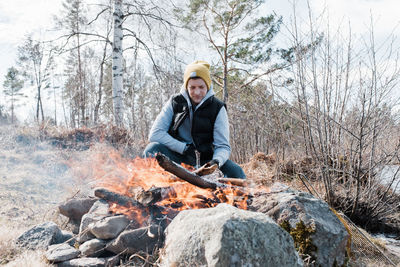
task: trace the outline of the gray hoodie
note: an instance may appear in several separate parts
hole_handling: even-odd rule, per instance
[[[193,142],[191,131],[193,114],[191,101],[186,89],[182,87],[180,92],[187,101],[190,112],[190,116],[187,117],[179,128],[178,131],[179,136],[183,139],[183,142],[176,139],[169,135],[168,131],[172,122],[173,114],[173,110],[171,102],[172,98],[169,99],[163,107],[152,126],[149,136],[149,142],[157,142],[165,145],[171,150],[182,154],[186,145]],[[213,159],[217,159],[222,167],[230,155],[231,149],[229,143],[229,123],[226,108],[222,107],[217,115],[214,127],[213,140],[214,150]],[[197,105],[195,109],[198,109],[207,99],[215,94],[211,85],[211,87],[202,101]]]

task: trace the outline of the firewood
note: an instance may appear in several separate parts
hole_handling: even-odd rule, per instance
[[[212,173],[218,168],[218,164],[211,165],[205,164],[198,169],[194,171],[193,172],[193,173],[198,175],[201,176],[207,175]]]
[[[151,205],[157,202],[161,201],[170,197],[176,197],[176,193],[173,187],[152,187],[148,190],[141,190],[135,194],[135,197],[137,201],[146,206]]]
[[[165,170],[186,181],[193,185],[197,186],[201,188],[211,188],[209,189],[223,188],[228,187],[228,185],[215,181],[211,181],[207,179],[205,179],[198,175],[187,170],[181,166],[174,162],[164,155],[160,153],[156,153],[156,159],[161,167]]]
[[[121,206],[128,207],[136,207],[142,209],[146,208],[142,205],[142,204],[132,198],[120,194],[116,192],[113,192],[107,189],[103,188],[98,188],[94,189],[94,194],[95,196],[105,200],[111,202],[115,203]]]

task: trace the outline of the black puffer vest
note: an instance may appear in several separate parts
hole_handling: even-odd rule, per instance
[[[210,96],[193,114],[193,120],[191,134],[196,148],[201,154],[201,160],[211,160],[212,158],[214,149],[213,144],[213,133],[215,120],[221,108],[225,106],[225,103],[213,96]],[[172,123],[168,133],[173,137],[179,140],[181,139],[178,134],[178,130],[181,125],[187,116],[189,116],[189,108],[186,100],[182,94],[177,94],[172,97],[172,105],[174,114]]]

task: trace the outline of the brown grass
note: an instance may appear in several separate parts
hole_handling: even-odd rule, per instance
[[[24,250],[15,245],[15,238],[21,234],[25,229],[17,228],[3,223],[0,229],[0,265],[4,266],[15,267],[19,267],[24,266],[28,267],[45,266],[52,266],[45,262],[45,260],[43,257],[43,251],[36,251]]]
[[[54,166],[66,164],[68,168],[72,167],[67,164],[71,159],[87,169],[87,164],[96,154],[105,150],[105,144],[94,143],[89,150],[79,151],[57,149],[40,141],[40,134],[38,129],[22,128],[19,132],[15,129],[0,130],[0,252],[0,265],[13,266],[49,266],[43,258],[43,251],[26,251],[16,247],[14,241],[23,231],[36,224],[51,220],[61,226],[65,224],[65,219],[57,214],[56,209],[60,202],[77,193],[84,194],[90,186],[90,178],[79,180],[71,180],[72,177],[76,178],[77,174],[72,171],[51,172]],[[308,159],[298,160],[287,160],[280,162],[274,154],[267,155],[262,153],[256,153],[248,163],[242,165],[244,170],[247,175],[250,186],[270,186],[275,182],[283,183],[297,190],[308,191],[296,174],[296,169],[302,168],[307,169],[312,169],[312,165]],[[72,141],[75,132],[65,132],[59,129],[47,128],[46,137],[65,136]],[[361,258],[350,264],[350,266],[386,266],[379,263]],[[123,132],[113,129],[113,133],[107,135],[115,137],[114,142],[122,145],[128,136]],[[27,143],[17,143],[13,137],[21,133],[31,141]],[[322,185],[315,181],[311,181],[314,187],[318,192],[322,192]],[[90,135],[86,129],[83,133]],[[139,152],[142,148],[136,148]],[[129,140],[130,145],[133,140]]]

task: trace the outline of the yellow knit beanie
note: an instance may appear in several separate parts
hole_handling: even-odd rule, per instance
[[[187,88],[187,84],[190,78],[199,77],[203,79],[207,86],[208,91],[209,90],[211,86],[211,82],[210,71],[209,72],[210,65],[208,62],[199,60],[192,63],[188,65],[187,66],[184,73],[184,86],[186,90]]]

